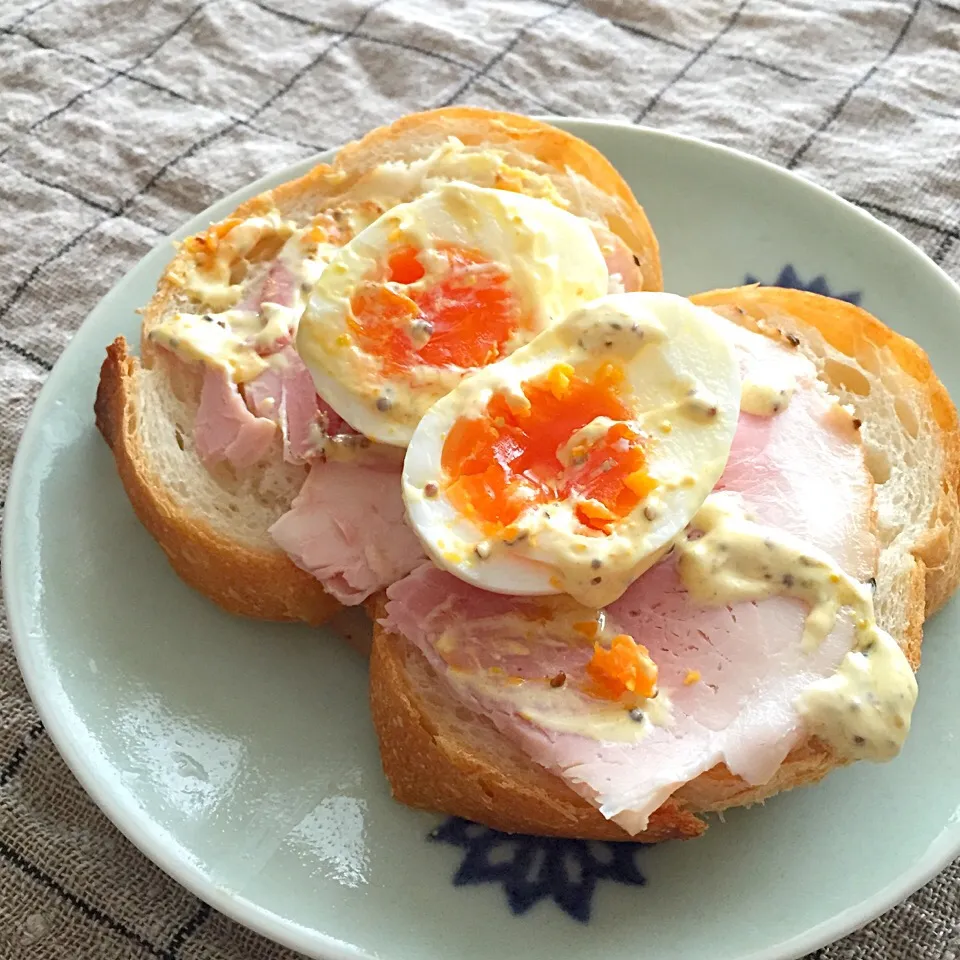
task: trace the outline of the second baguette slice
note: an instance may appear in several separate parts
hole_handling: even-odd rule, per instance
[[[820,378],[842,402],[852,404],[860,421],[867,465],[875,480],[878,537],[881,547],[875,603],[879,624],[897,639],[914,669],[919,667],[923,620],[956,589],[960,575],[960,436],[955,408],[917,344],[895,334],[860,308],[814,294],[776,288],[745,287],[702,294],[691,299],[746,327],[794,345],[815,363]],[[817,782],[843,762],[814,736],[797,744],[768,783],[752,787],[720,764],[680,788],[652,816],[647,830],[634,838],[608,820],[550,771],[532,761],[485,718],[462,705],[412,642],[376,626],[371,661],[371,703],[384,768],[395,798],[402,803],[471,819],[506,832],[654,842],[695,837],[707,827],[699,814],[758,803],[781,791]]]

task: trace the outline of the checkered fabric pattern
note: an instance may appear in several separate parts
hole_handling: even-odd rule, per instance
[[[582,115],[640,122],[740,148],[811,177],[893,225],[960,280],[960,3],[931,0],[484,0],[97,0],[0,0],[0,509],[16,444],[29,410],[54,360],[90,309],[126,270],[179,223],[218,197],[264,174],[411,111],[457,102],[546,115]],[[0,956],[14,960],[114,960],[118,958],[287,960],[293,956],[216,914],[151,865],[101,816],[67,771],[30,706],[3,623],[0,627]],[[851,938],[815,954],[822,960],[954,960],[960,956],[960,863],[910,899]]]

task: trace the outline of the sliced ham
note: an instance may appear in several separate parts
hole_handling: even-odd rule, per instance
[[[255,414],[272,420],[280,426],[284,440],[284,457],[288,462],[305,463],[318,455],[317,435],[333,436],[357,433],[317,394],[311,375],[292,345],[293,329],[288,336],[275,341],[268,352],[271,357],[270,366],[254,380],[245,386],[245,396],[248,404]],[[261,310],[270,303],[285,307],[293,306],[296,294],[296,278],[283,261],[278,259],[273,264],[253,299],[255,308]]]
[[[254,415],[248,408],[237,387],[223,370],[208,368],[205,373],[194,428],[195,444],[201,457],[208,465],[226,460],[237,469],[244,469],[255,463],[267,454],[276,432],[276,425],[272,420]]]
[[[273,303],[286,307],[293,306],[296,290],[296,278],[283,260],[277,259],[273,263],[267,275],[260,292],[259,298],[260,306],[264,303]]]
[[[575,717],[598,717],[610,705],[581,691],[593,644],[573,630],[568,600],[522,599],[489,594],[427,564],[388,590],[385,627],[410,639],[466,705],[487,717],[536,762],[561,776],[571,787],[631,833],[642,831],[651,812],[678,788],[721,762],[752,785],[767,782],[803,733],[793,701],[813,681],[831,674],[852,643],[852,627],[844,619],[812,655],[799,648],[806,608],[796,599],[778,597],[756,603],[707,608],[690,599],[669,557],[637,580],[606,612],[611,629],[628,633],[648,648],[659,669],[660,687],[672,705],[669,725],[646,724],[647,733],[638,739],[605,739],[550,721],[550,706],[538,711],[538,704],[552,689],[543,681],[563,671],[567,679],[564,691]],[[871,487],[856,434],[816,384],[809,366],[794,354],[753,334],[739,344],[745,374],[762,364],[793,365],[799,386],[788,408],[771,418],[743,414],[720,488],[739,494],[759,521],[780,527],[827,551],[848,572],[866,578],[874,567],[877,545],[870,531]],[[700,681],[686,684],[687,671],[699,671]],[[520,688],[533,691],[533,699],[520,699]],[[511,677],[537,682],[517,684]]]
[[[246,400],[256,415],[270,419],[280,426],[284,441],[284,457],[288,462],[301,463],[316,455],[317,447],[312,428],[322,425],[315,388],[311,375],[291,345],[275,356],[271,365],[245,387]]]
[[[739,358],[742,378],[747,379],[757,372],[776,368],[794,376],[799,388],[784,411],[773,416],[756,416],[741,412],[729,459],[716,489],[742,493],[759,521],[802,538],[826,551],[849,573],[861,579],[869,578],[876,566],[879,546],[873,533],[873,485],[864,463],[860,440],[847,418],[816,378],[814,366],[800,354],[768,338],[729,323]]]
[[[403,577],[424,560],[419,540],[405,522],[399,470],[384,470],[355,464],[328,462],[314,464],[292,508],[269,529],[273,539],[302,568],[314,575],[332,595],[346,605],[358,604],[378,590]]]
[[[296,291],[296,278],[284,261],[278,258],[270,266],[262,280],[249,286],[243,298],[237,305],[237,309],[259,311],[265,303],[275,303],[281,306],[289,307],[293,305]]]
[[[244,387],[246,401],[256,418],[278,426],[282,430],[284,459],[293,463],[312,463],[311,470],[292,506],[270,529],[274,540],[296,564],[314,575],[332,595],[345,604],[358,604],[374,592],[410,572],[424,558],[420,543],[405,522],[398,465],[395,461],[375,466],[353,462],[324,462],[322,439],[359,435],[316,392],[312,377],[291,343],[279,344],[267,369]],[[279,260],[268,274],[259,295],[259,303],[290,304],[294,295],[294,278]],[[377,460],[376,451],[365,451],[366,460]]]
[[[288,430],[274,410],[294,408],[293,419],[299,431],[303,419],[300,414],[304,404],[297,391],[301,389],[300,382],[292,383],[288,374],[269,369],[252,383],[245,385],[243,396],[224,371],[208,368],[205,373],[195,424],[195,440],[199,454],[206,463],[211,464],[226,460],[238,469],[248,468],[267,454],[279,423],[284,427],[285,453],[294,446],[288,441]],[[259,287],[253,287],[238,306],[239,310],[260,310],[264,302],[274,302],[284,306],[292,306],[296,280],[284,263],[278,259],[273,264]],[[302,364],[291,347],[277,342],[275,349],[289,351],[302,369]],[[299,432],[297,448],[301,447]]]
[[[763,603],[706,609],[690,602],[671,563],[662,564],[639,579],[607,613],[614,630],[630,633],[646,646],[659,669],[660,689],[671,699],[672,724],[652,727],[642,739],[632,742],[599,739],[550,727],[517,712],[528,707],[511,696],[510,677],[535,682],[549,696],[545,680],[563,672],[569,685],[583,677],[593,645],[570,629],[558,630],[557,619],[542,620],[543,607],[531,601],[485,594],[428,564],[388,589],[386,627],[411,639],[441,676],[458,677],[451,689],[471,708],[488,718],[536,762],[562,776],[571,787],[632,833],[642,831],[650,814],[678,788],[721,761],[751,784],[769,780],[798,737],[799,723],[791,703],[807,684],[832,673],[850,644],[850,627],[839,629],[810,657],[798,646],[805,612],[799,602],[777,598]],[[501,681],[473,685],[463,677],[484,677],[492,667],[504,671]],[[694,668],[702,675],[699,683],[684,685],[685,673]],[[592,705],[585,696],[577,715],[589,717]]]
[[[383,456],[384,464],[371,465],[349,462],[324,462],[319,440],[359,434],[318,396],[311,376],[291,343],[292,334],[275,340],[260,351],[270,362],[261,374],[243,386],[243,395],[224,373],[209,368],[205,374],[195,426],[195,439],[200,456],[209,464],[226,460],[239,469],[249,467],[268,453],[279,426],[282,434],[284,460],[313,465],[290,510],[271,527],[272,538],[299,566],[316,576],[330,593],[346,604],[355,604],[409,572],[424,559],[420,543],[405,522],[397,459]],[[238,307],[268,314],[268,304],[291,308],[296,301],[296,277],[279,258]],[[365,459],[379,461],[378,450],[364,449]]]
[[[593,224],[592,229],[605,260],[613,285],[619,280],[619,288],[615,289],[611,288],[611,292],[637,292],[643,289],[643,279],[638,260],[622,239],[607,228]]]
[[[284,458],[290,462],[303,463],[317,456],[319,451],[317,440],[323,437],[354,436],[360,435],[318,395],[311,375],[292,346],[288,346],[275,356],[270,367],[245,386],[246,401],[257,416],[269,418],[280,426],[284,439]]]

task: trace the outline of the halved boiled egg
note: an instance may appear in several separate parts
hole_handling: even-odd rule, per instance
[[[568,593],[584,604],[607,606],[668,549],[717,482],[729,455],[739,413],[740,379],[736,355],[714,314],[682,297],[660,292],[607,295],[577,310],[507,358],[469,376],[424,414],[408,447],[403,470],[403,492],[410,521],[435,563],[462,578],[490,591],[511,594]]]
[[[589,223],[542,200],[519,194],[455,182],[442,185],[415,200],[392,208],[342,248],[319,277],[300,322],[295,347],[313,376],[318,393],[358,431],[379,442],[405,447],[422,414],[468,373],[507,356],[574,309],[608,291],[608,267]]]

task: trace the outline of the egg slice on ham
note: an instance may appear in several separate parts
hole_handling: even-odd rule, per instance
[[[410,522],[436,564],[488,591],[520,595],[567,593],[586,605],[602,606],[612,602],[669,547],[715,485],[728,458],[739,414],[740,378],[734,348],[714,314],[679,296],[657,293],[607,295],[586,305],[504,360],[466,378],[424,415],[412,438],[404,461],[403,492]]]
[[[609,273],[591,224],[545,201],[518,194],[455,182],[442,185],[415,200],[392,208],[342,248],[323,272],[310,297],[299,326],[295,347],[313,376],[318,393],[363,435],[383,443],[404,447],[423,413],[468,373],[502,359],[583,304],[608,292]]]

